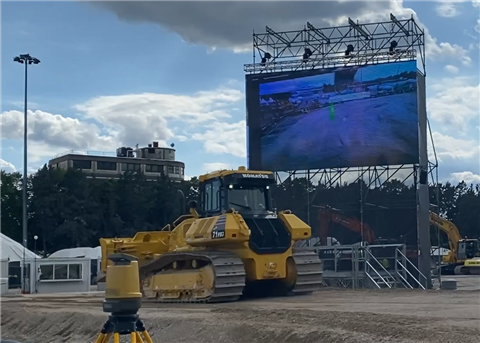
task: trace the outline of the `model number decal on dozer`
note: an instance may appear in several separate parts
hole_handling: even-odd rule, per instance
[[[215,228],[212,232],[212,237],[213,239],[224,238],[225,236],[225,231],[217,231]]]

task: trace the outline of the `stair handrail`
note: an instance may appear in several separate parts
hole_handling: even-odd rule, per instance
[[[427,279],[425,275],[405,256],[397,247],[398,254],[399,252],[400,254],[419,274],[421,276],[427,281]],[[417,278],[414,277],[410,272],[406,266],[399,261],[397,259],[397,261],[402,268],[404,268],[404,269],[420,287],[424,290],[426,289]]]
[[[411,285],[410,284],[397,270],[397,275],[402,281],[405,287],[405,283],[406,285],[407,286],[409,287],[407,288],[413,289],[413,286]],[[400,264],[403,268],[403,265],[399,262],[401,261],[396,260],[396,262]]]
[[[377,262],[377,263],[383,270],[384,271],[392,278],[396,280],[393,276],[378,260],[368,249],[365,249],[365,250],[370,257],[374,259],[373,260]]]
[[[390,284],[385,280],[371,264],[369,261],[366,261],[366,265],[370,267],[377,275],[383,282],[385,284],[390,288],[391,288]],[[372,280],[371,274],[370,276],[368,272],[366,273],[370,278]],[[378,287],[378,284],[374,281],[377,285]],[[393,276],[392,277],[393,279]]]
[[[371,275],[368,272],[364,274],[368,276],[368,277],[374,284],[378,289],[381,289],[380,285],[375,281]],[[367,263],[369,264],[368,260]]]

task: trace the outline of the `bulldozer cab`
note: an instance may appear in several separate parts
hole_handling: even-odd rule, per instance
[[[457,251],[458,256],[457,259],[460,260],[470,259],[476,257],[480,257],[480,240],[476,239],[463,239],[459,241],[458,248],[458,253]]]
[[[200,183],[199,187],[200,195],[200,199],[199,213],[201,217],[209,217],[219,215],[225,211],[232,210],[239,212],[244,216],[250,216],[267,215],[273,212],[273,208],[270,193],[270,186],[275,183],[275,178],[272,172],[255,172],[240,169],[236,171],[221,171],[205,175],[200,178]]]

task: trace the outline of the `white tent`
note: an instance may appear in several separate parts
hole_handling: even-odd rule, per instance
[[[10,238],[2,233],[0,233],[1,237],[0,239],[0,243],[1,250],[0,248],[1,259],[9,259],[10,262],[18,262],[22,261],[24,254],[24,247],[19,243]],[[25,248],[25,258],[29,259],[42,258],[33,252]]]
[[[431,249],[431,256],[444,256],[449,254],[450,252],[450,250],[442,247],[438,248],[437,246],[432,246]]]
[[[94,248],[88,247],[80,247],[67,249],[63,249],[55,252],[51,254],[48,258],[84,258],[97,259],[101,258],[101,248],[102,247],[98,246]]]

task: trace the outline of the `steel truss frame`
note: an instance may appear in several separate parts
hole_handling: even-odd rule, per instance
[[[401,182],[404,183],[413,177],[415,185],[417,185],[420,168],[418,164],[410,165],[390,166],[373,166],[350,168],[328,169],[304,170],[286,172],[287,176],[282,179],[280,172],[276,172],[277,183],[281,184],[289,179],[296,178],[305,178],[310,182],[315,178],[319,178],[318,185],[324,185],[327,189],[339,184],[343,184],[342,177],[344,178],[348,175],[357,174],[356,179],[352,181],[348,178],[350,183],[355,183],[363,179],[366,183],[368,188],[373,187],[382,187],[384,183],[394,179],[394,178],[400,171],[405,170],[409,171],[408,175],[403,177]],[[438,163],[428,162],[428,173],[430,186],[438,184],[438,175],[436,174]],[[386,178],[382,181],[382,177]]]
[[[391,13],[389,21],[365,24],[356,23],[349,18],[349,25],[325,28],[317,28],[308,21],[302,30],[277,32],[266,26],[266,33],[253,33],[253,63],[243,65],[246,73],[253,74],[314,69],[340,66],[374,64],[379,63],[405,61],[420,59],[424,75],[425,73],[425,37],[424,30],[418,26],[413,17],[406,19],[398,19]],[[355,48],[351,55],[346,56],[345,51],[350,44]],[[396,41],[397,45],[390,53],[389,49],[392,41]],[[302,58],[307,48],[311,54],[306,58]],[[270,57],[264,62],[260,61],[266,56]]]
[[[367,199],[368,189],[378,187],[382,187],[387,182],[393,180],[398,173],[403,170],[409,171],[407,175],[403,177],[401,183],[405,184],[409,179],[413,181],[415,188],[418,186],[421,169],[418,164],[411,165],[389,166],[372,166],[352,168],[330,169],[291,171],[286,173],[288,177],[282,178],[279,172],[276,172],[276,179],[278,184],[282,184],[289,179],[300,178],[306,178],[308,182],[305,189],[305,204],[307,211],[307,223],[311,225],[311,208],[320,188],[317,186],[324,185],[326,190],[339,184],[343,185],[342,178],[351,173],[357,173],[357,178],[349,183],[356,183],[363,179],[367,186],[365,194],[361,194],[362,202],[361,201],[362,211]],[[427,180],[430,186],[439,186],[438,177],[438,162],[435,155],[435,163],[428,161]],[[313,193],[309,187],[312,179],[319,175],[320,178]],[[375,206],[380,206],[383,204],[378,204]],[[386,178],[382,180],[382,176]]]

